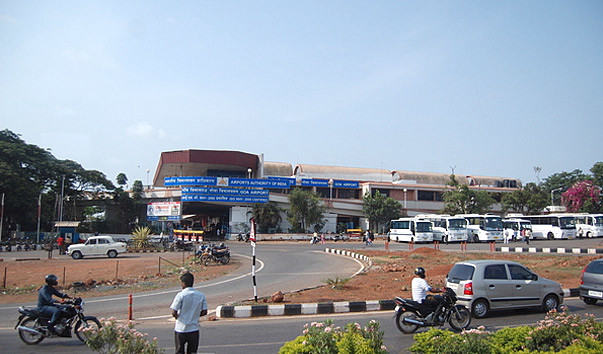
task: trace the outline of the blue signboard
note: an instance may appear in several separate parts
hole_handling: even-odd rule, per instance
[[[313,187],[329,187],[329,181],[325,179],[310,179],[304,178],[306,179],[302,179],[302,186]]]
[[[164,180],[164,185],[167,186],[195,185],[200,185],[213,186],[217,185],[217,177],[196,177],[166,177]]]
[[[236,178],[229,178],[228,185],[232,187],[247,187],[270,188],[286,188],[290,188],[291,182],[289,179],[258,179]]]
[[[178,215],[174,216],[147,216],[147,220],[150,221],[165,221],[172,220],[176,221],[180,220],[180,216]]]
[[[269,196],[269,190],[255,189],[232,188],[220,187],[182,187],[181,190],[183,195],[193,194],[212,195],[225,195],[248,196]]]
[[[164,180],[164,186],[204,186],[235,187],[246,187],[265,188],[288,189],[293,184],[295,184],[295,180],[287,178],[279,179],[255,179],[226,177],[196,177],[166,177]]]
[[[244,203],[267,203],[269,199],[268,197],[260,196],[239,196],[217,195],[206,195],[190,194],[182,195],[181,200],[184,202],[221,202]]]
[[[357,181],[351,181],[335,180],[333,184],[333,187],[336,188],[341,188],[358,189],[359,187],[359,182]]]

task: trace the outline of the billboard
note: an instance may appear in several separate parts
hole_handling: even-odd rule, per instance
[[[181,210],[181,202],[154,202],[147,205],[147,220],[180,220]]]

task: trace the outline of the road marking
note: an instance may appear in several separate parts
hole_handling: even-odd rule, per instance
[[[242,275],[232,278],[219,281],[209,284],[203,284],[202,288],[205,288],[220,285],[237,280],[244,278],[251,275],[251,271]],[[176,293],[182,291],[180,289],[166,291],[156,292],[145,294],[133,294],[133,298],[140,298],[161,295]],[[94,300],[86,300],[85,303],[97,303],[113,301],[121,300],[125,300],[129,298],[127,295],[126,296]],[[265,266],[264,262],[256,258],[256,260],[260,263],[260,267],[255,272],[260,272]],[[15,307],[0,307],[0,310],[9,310],[18,309],[19,306]],[[251,256],[237,254],[237,256],[240,256],[251,259]]]

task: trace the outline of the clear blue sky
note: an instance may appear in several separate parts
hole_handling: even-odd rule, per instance
[[[156,1],[6,1],[0,1],[0,128],[19,133],[26,142],[50,149],[57,158],[75,160],[88,169],[102,170],[112,181],[121,172],[146,184],[148,168],[152,179],[161,152],[184,149],[216,149],[263,153],[268,161],[450,173],[453,166],[456,173],[520,178],[524,182],[537,181],[533,166],[542,167],[541,178],[557,172],[581,169],[586,173],[595,162],[603,160],[603,1]]]

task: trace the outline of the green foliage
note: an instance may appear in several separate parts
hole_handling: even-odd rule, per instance
[[[293,188],[288,196],[290,207],[287,211],[287,218],[293,229],[292,232],[307,232],[310,227],[317,232],[321,230],[326,223],[323,214],[326,210],[326,207],[319,196],[315,193],[311,191],[307,191],[300,188]]]
[[[498,354],[515,352],[530,353],[550,353],[554,352],[569,353],[603,353],[603,324],[596,321],[592,315],[581,316],[570,314],[564,306],[565,312],[550,311],[546,317],[535,326],[526,326],[511,328],[506,328],[494,333],[486,332],[483,327],[458,333],[454,333],[440,329],[434,329],[415,335],[415,342],[410,349],[413,353],[494,353]]]
[[[548,195],[539,186],[534,183],[527,183],[524,187],[509,193],[504,194],[501,201],[503,210],[505,212],[510,211],[522,213],[530,215],[531,214],[538,214],[550,203]]]
[[[135,180],[132,186],[132,198],[137,202],[138,202],[142,199],[143,195],[144,189],[142,182],[139,180]]]
[[[141,227],[143,226],[136,226],[131,234],[134,235],[132,238],[133,243],[136,248],[148,248],[150,245],[150,236],[152,232],[151,228],[147,226]]]
[[[268,203],[258,204],[254,204],[252,211],[254,217],[257,223],[258,227],[258,232],[267,232],[268,229],[277,227],[282,220],[281,213],[280,215],[281,210],[275,202],[269,201]]]
[[[159,348],[156,337],[150,342],[148,338],[148,334],[138,332],[134,327],[134,322],[131,321],[126,324],[117,324],[114,318],[107,319],[109,320],[101,319],[102,327],[98,330],[90,328],[83,331],[86,338],[86,344],[91,350],[102,353],[111,354],[127,354],[131,353],[152,354],[163,353],[163,349]]]
[[[333,278],[329,278],[324,280],[327,285],[331,286],[331,288],[336,290],[340,290],[344,289],[345,285],[351,278],[342,278],[337,277]]]
[[[125,173],[119,173],[116,177],[116,181],[118,185],[123,187],[123,186],[127,185],[128,179]]]
[[[279,350],[279,354],[315,353],[320,354],[342,353],[351,354],[380,354],[387,353],[386,349],[383,345],[383,332],[379,328],[379,322],[372,320],[363,328],[357,323],[350,323],[346,325],[344,331],[339,327],[333,325],[333,321],[329,319],[324,322],[315,322],[304,325],[303,335],[290,342],[285,343]]]
[[[385,224],[391,220],[399,218],[401,214],[400,212],[402,205],[397,201],[392,198],[383,196],[379,191],[376,191],[374,195],[366,194],[363,198],[363,212],[368,220],[370,225],[373,230],[378,231],[381,223]]]
[[[445,204],[443,212],[451,215],[458,214],[471,214],[469,213],[483,214],[488,213],[495,202],[494,198],[488,192],[480,190],[478,191],[471,189],[465,184],[461,185],[456,179],[454,175],[450,175],[450,180],[448,184],[451,188],[445,192],[444,191],[443,198]]]

